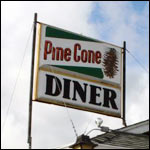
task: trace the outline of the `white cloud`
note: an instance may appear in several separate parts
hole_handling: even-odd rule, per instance
[[[91,8],[91,2],[25,2],[3,2],[2,5],[2,82],[1,86],[2,92],[2,125],[4,121],[6,116],[6,112],[14,86],[21,62],[23,58],[23,54],[28,36],[30,32],[33,20],[33,16],[34,12],[38,12],[38,20],[42,22],[63,28],[80,33],[88,35],[95,35],[94,30],[91,25],[87,23],[88,18]],[[11,107],[4,131],[4,135],[2,143],[2,148],[27,148],[27,133],[28,111],[29,91],[30,69],[31,47],[31,43],[30,41],[26,54],[25,58],[19,78],[15,92],[13,97],[13,101]],[[66,121],[68,117],[64,115],[67,115],[63,108],[58,108],[57,106],[43,105],[38,103],[33,105],[33,127],[34,125],[33,132],[33,147],[43,147],[48,148],[59,146],[59,144],[64,144],[68,140],[73,140],[74,134],[72,127],[69,121],[70,120]],[[23,126],[24,130],[20,129],[20,127],[17,131],[18,126]],[[56,139],[60,139],[60,143],[56,143]],[[10,121],[10,115],[12,118]],[[13,136],[16,132],[16,136]],[[15,123],[13,126],[13,121]],[[18,145],[18,140],[20,142]]]
[[[108,2],[110,3],[104,2],[99,2],[100,9],[99,12],[101,16],[105,18],[104,23],[103,21],[98,24],[99,27],[100,25],[100,31],[101,35],[109,34],[108,35],[103,37],[107,40],[115,44],[122,45],[123,45],[123,41],[127,41],[127,48],[135,57],[140,58],[139,61],[143,63],[145,67],[146,66],[147,66],[149,58],[148,44],[149,34],[148,30],[149,15],[148,11],[149,7],[148,2],[143,11],[144,12],[137,13],[133,8],[130,2]],[[148,74],[135,62],[134,58],[130,56],[131,55],[127,53],[127,89],[127,105],[126,109],[127,115],[127,123],[129,124],[137,122],[144,119],[148,118],[149,110],[149,105],[147,105],[149,102],[149,96],[148,98],[149,92],[149,84]],[[145,109],[144,110],[141,108],[145,107]]]
[[[147,73],[141,71],[144,71],[141,69],[140,71],[137,67],[136,69],[130,69],[128,73],[127,72],[128,77],[127,82],[127,104],[126,109],[128,121],[131,124],[137,122],[141,122],[139,121],[145,120],[149,118],[149,85],[149,81]],[[137,74],[138,72],[138,76]]]

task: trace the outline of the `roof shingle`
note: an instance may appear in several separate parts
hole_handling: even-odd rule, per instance
[[[106,133],[93,138],[91,140],[100,144],[104,144],[109,145],[123,147],[137,149],[149,149],[149,137],[148,135],[136,134],[121,132],[115,131],[111,131],[113,132]]]

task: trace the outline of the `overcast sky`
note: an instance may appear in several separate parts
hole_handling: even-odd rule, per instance
[[[123,46],[123,41],[127,41],[127,48],[139,61],[143,63],[144,67],[148,70],[149,66],[149,3],[145,1],[107,2],[24,2],[18,2],[1,2],[1,20],[2,29],[1,40],[2,44],[1,49],[1,65],[2,69],[1,78],[1,129],[2,131],[1,136],[2,148],[28,148],[27,140],[28,118],[29,89],[30,75],[31,50],[32,44],[32,34],[28,44],[21,70],[13,97],[9,112],[5,126],[3,126],[8,107],[22,61],[26,45],[31,29],[35,12],[38,12],[38,21],[85,35],[120,46]],[[66,108],[57,106],[38,103],[33,103],[33,122],[32,126],[33,148],[53,148],[65,145],[69,143],[75,142],[76,138],[67,114]],[[149,118],[149,74],[144,69],[139,66],[131,56],[127,53],[127,82],[126,115],[127,125],[139,122]],[[72,109],[68,109],[77,131],[78,135],[82,134],[86,130],[88,122],[91,122],[87,130],[88,131],[96,127],[95,122],[96,117],[101,117],[103,120],[103,125],[110,127],[111,129],[115,129],[123,127],[121,119],[106,116]],[[91,138],[92,137],[102,132],[90,133]]]

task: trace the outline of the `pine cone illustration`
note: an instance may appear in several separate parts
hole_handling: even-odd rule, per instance
[[[114,48],[110,48],[110,50],[105,53],[104,56],[103,62],[104,70],[105,75],[110,78],[115,78],[113,77],[117,74],[118,68],[118,59],[116,54],[116,50]]]

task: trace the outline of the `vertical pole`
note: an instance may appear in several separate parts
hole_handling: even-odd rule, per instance
[[[123,44],[123,124],[126,128],[127,125],[126,124],[126,116],[125,112],[126,106],[126,41],[124,41]]]
[[[37,13],[35,13],[34,16],[34,25],[33,36],[32,51],[32,56],[31,65],[31,69],[30,84],[30,88],[29,103],[29,115],[28,130],[28,137],[29,149],[33,148],[32,147],[32,139],[31,134],[32,120],[32,103],[33,89],[33,82],[34,68],[34,63],[35,49],[36,35],[36,29],[37,17]]]

